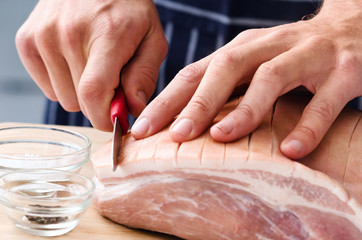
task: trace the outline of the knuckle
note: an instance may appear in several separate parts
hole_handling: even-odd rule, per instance
[[[249,120],[253,122],[255,121],[256,112],[255,109],[251,105],[243,103],[244,104],[239,105],[234,111],[237,115],[242,116],[244,116]]]
[[[15,40],[16,48],[17,46],[18,50],[27,55],[31,55],[33,51],[35,46],[34,47],[33,39],[32,35],[25,31],[21,29],[19,29],[16,35]]]
[[[313,104],[306,109],[306,114],[310,115],[322,122],[329,123],[333,122],[335,114],[335,111],[333,106],[329,101],[322,99],[318,99],[314,100]]]
[[[311,37],[306,41],[306,50],[313,51],[320,51],[325,52],[331,54],[329,53],[335,52],[335,47],[333,41],[330,39],[319,35],[315,35]]]
[[[299,132],[304,135],[313,143],[319,142],[319,138],[316,130],[311,127],[307,125],[299,125],[296,131]]]
[[[162,36],[159,41],[161,51],[161,55],[163,59],[165,59],[167,55],[169,47],[168,41],[167,41],[166,37],[162,34]]]
[[[52,40],[50,39],[53,34],[53,28],[49,25],[41,27],[40,27],[34,31],[34,39],[37,46],[46,50],[50,50],[51,48],[51,46]]]
[[[60,28],[66,44],[67,44],[67,47],[71,47],[71,48],[79,43],[79,38],[80,30],[77,25],[73,22],[69,22],[61,25]]]
[[[97,77],[90,75],[84,75],[79,83],[78,90],[79,97],[82,102],[96,102],[101,100],[104,99],[106,93],[104,84]]]
[[[271,62],[266,62],[259,66],[258,72],[263,76],[264,76],[263,80],[267,80],[271,78],[275,79],[276,78],[280,78],[283,74],[283,67],[279,65],[275,64],[274,64]]]
[[[270,36],[272,40],[278,41],[282,41],[285,42],[285,40],[292,38],[294,38],[297,33],[296,32],[293,28],[287,28],[279,27],[281,28],[276,28],[275,30],[271,32],[269,36]]]
[[[154,106],[154,109],[167,109],[169,104],[169,101],[168,100],[164,98],[161,95],[157,97],[152,101],[152,105]]]
[[[235,40],[239,42],[239,44],[242,44],[251,40],[255,39],[260,36],[264,33],[264,29],[247,29],[238,34],[235,38]]]
[[[285,75],[283,66],[275,64],[270,63],[272,62],[269,62],[262,64],[257,71],[255,79],[255,81],[257,81],[261,84],[266,88],[272,89],[276,89],[281,90],[284,78],[282,77]]]
[[[158,72],[156,68],[152,65],[148,64],[145,64],[137,66],[137,70],[141,76],[140,77],[142,80],[148,83],[152,83],[152,92],[156,86],[157,82],[157,76]]]
[[[15,38],[16,42],[21,41],[21,43],[25,42],[29,42],[31,39],[31,34],[29,34],[29,32],[25,29],[23,28],[25,27],[21,27],[17,32]]]
[[[337,69],[340,71],[348,73],[359,72],[362,70],[360,70],[362,65],[362,59],[358,58],[356,55],[348,51],[347,53],[347,51],[341,55],[337,64]]]
[[[157,26],[151,25],[150,25],[147,31],[146,39],[148,36],[151,40],[152,37],[152,43],[153,41],[156,48],[157,48],[159,52],[159,56],[163,59],[166,58],[168,52],[169,46],[168,40],[167,39],[162,28],[163,27],[158,25],[158,24],[154,24]],[[143,26],[146,27],[148,26]]]
[[[249,38],[249,36],[251,36],[255,35],[258,30],[259,29],[247,29],[247,30],[240,32],[236,37],[236,38],[241,39],[245,38],[245,37]]]
[[[92,31],[91,42],[96,40],[97,39],[101,39],[116,40],[120,38],[123,30],[126,29],[135,29],[135,26],[131,24],[132,20],[125,18],[124,20],[122,17],[116,18],[112,18],[111,16],[104,14],[102,14],[97,20],[92,29],[90,30]],[[133,40],[131,44],[136,44]],[[133,35],[128,36],[131,38],[132,36]]]
[[[211,61],[210,64],[214,67],[218,69],[221,69],[230,68],[231,65],[232,67],[235,60],[235,54],[231,51],[222,51],[218,53],[217,53]]]
[[[200,77],[201,71],[201,70],[197,63],[193,63],[184,67],[184,68],[179,71],[176,77],[178,79],[189,83],[193,83],[198,80],[199,75]]]
[[[190,102],[190,108],[194,111],[198,113],[200,113],[204,116],[211,117],[212,115],[212,104],[208,101],[206,97],[202,96],[194,96],[194,97]]]
[[[309,45],[317,47],[321,48],[319,47],[323,46],[331,46],[330,43],[331,45],[331,40],[326,38],[319,35],[315,35],[311,37],[310,37],[307,42]]]
[[[113,15],[103,14],[100,21],[101,25],[98,26],[103,30],[103,32],[106,34],[112,34],[120,32],[123,29],[135,29],[135,23],[132,18],[128,18],[122,15],[118,18],[115,18],[111,16]]]

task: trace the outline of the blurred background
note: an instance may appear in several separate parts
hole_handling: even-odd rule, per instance
[[[36,4],[38,0],[0,0],[0,122],[12,122],[35,123],[41,123],[43,118],[43,110],[45,106],[45,97],[37,86],[30,77],[19,59],[15,45],[15,35],[18,29],[25,21]]]

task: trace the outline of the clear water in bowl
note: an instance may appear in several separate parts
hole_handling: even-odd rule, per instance
[[[46,236],[56,236],[64,234],[72,230],[78,223],[82,214],[89,205],[91,201],[91,197],[89,194],[89,186],[83,185],[61,176],[57,179],[57,175],[50,174],[48,179],[45,171],[43,176],[26,178],[13,179],[2,185],[2,188],[6,190],[8,204],[5,205],[7,214],[17,227],[26,232],[33,235]]]
[[[24,182],[20,181],[18,182],[13,182],[12,185],[15,185],[8,189],[11,192],[18,193],[22,195],[27,196],[34,198],[41,199],[46,199],[48,200],[52,198],[67,197],[76,196],[87,191],[83,186],[69,182],[64,181],[60,182],[36,182],[38,181]]]
[[[79,133],[55,128],[34,126],[21,126],[17,127],[0,128],[0,176],[6,173],[19,170],[40,169],[53,169],[78,172],[83,165],[88,162],[89,158],[91,143],[87,137]]]
[[[10,156],[26,156],[43,157],[60,156],[58,155],[70,154],[81,149],[79,146],[66,143],[58,142],[48,142],[37,140],[27,140],[29,141],[24,140],[20,141],[19,140],[15,141],[7,141],[5,145],[4,143],[0,144],[0,149],[2,154],[7,154]],[[21,152],[18,150],[21,149]]]
[[[37,142],[33,142],[25,142],[7,143],[5,147],[7,152],[1,149],[2,145],[0,145],[0,149],[2,153],[8,154],[8,156],[13,156],[10,158],[3,158],[1,162],[2,166],[6,166],[10,169],[52,169],[58,169],[65,168],[70,166],[76,161],[72,160],[79,156],[74,156],[74,158],[71,156],[64,157],[64,155],[70,154],[81,149],[76,146],[72,145],[56,143],[49,143]],[[20,148],[23,152],[18,152]]]

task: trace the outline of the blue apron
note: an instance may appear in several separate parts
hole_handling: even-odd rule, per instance
[[[317,0],[154,0],[157,7],[166,37],[169,43],[169,52],[160,69],[156,90],[152,98],[154,98],[171,81],[178,71],[185,66],[206,56],[233,39],[235,36],[246,29],[270,27],[291,22],[297,21],[312,14],[320,7],[321,1]],[[90,122],[85,118],[81,112],[70,113],[65,111],[58,103],[47,100],[44,122],[50,124],[54,124],[84,126],[91,126]],[[349,102],[349,106],[358,108],[358,99]],[[130,117],[130,123],[134,121],[133,117]]]

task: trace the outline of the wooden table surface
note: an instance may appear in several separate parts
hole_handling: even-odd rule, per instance
[[[83,216],[79,224],[70,232],[62,236],[54,237],[55,239],[64,240],[83,240],[81,239],[94,240],[131,239],[178,239],[173,237],[156,233],[146,231],[131,229],[112,222],[98,214],[92,203]],[[0,232],[1,236],[0,239],[16,240],[33,239],[50,239],[47,237],[41,237],[28,235],[15,227],[10,221],[1,207],[0,210]],[[92,128],[80,127],[73,127],[55,126],[57,127],[76,131],[84,134],[90,138],[92,142],[92,152],[96,151],[99,147],[112,137],[112,133],[102,132]],[[82,169],[80,173],[90,178],[92,178],[94,174],[93,167],[90,160]],[[21,123],[0,123],[0,127],[7,127],[19,125]]]

